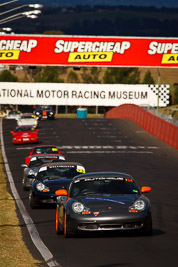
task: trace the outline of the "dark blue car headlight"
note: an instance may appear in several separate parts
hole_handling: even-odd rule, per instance
[[[49,192],[50,191],[48,187],[47,187],[42,183],[40,182],[36,184],[36,189],[41,192]]]

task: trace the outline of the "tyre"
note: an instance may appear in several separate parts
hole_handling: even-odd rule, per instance
[[[64,218],[64,234],[66,238],[70,237],[71,235],[71,234],[68,229],[67,224],[67,218],[66,213],[65,211]]]
[[[35,209],[40,207],[40,206],[39,202],[35,201],[35,199],[31,193],[29,195],[29,204],[32,209]]]
[[[152,217],[150,212],[147,218],[144,222],[143,228],[142,231],[143,235],[147,236],[151,236],[152,234]]]
[[[22,186],[23,184],[23,190],[28,191],[29,191],[29,187],[27,187],[26,179],[23,179]]]

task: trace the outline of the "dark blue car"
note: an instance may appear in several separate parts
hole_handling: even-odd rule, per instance
[[[31,208],[36,208],[42,206],[44,204],[48,205],[49,204],[56,204],[56,196],[55,192],[60,189],[65,189],[67,190],[69,185],[75,176],[76,176],[82,173],[85,173],[85,169],[83,165],[81,163],[73,162],[69,162],[65,161],[67,162],[61,162],[49,163],[45,164],[40,167],[36,176],[36,180],[33,183],[31,187],[29,197],[29,201]]]

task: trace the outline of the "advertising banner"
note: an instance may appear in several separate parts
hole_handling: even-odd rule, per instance
[[[135,67],[171,67],[178,68],[178,38],[158,38],[144,37],[146,38],[138,37],[104,37],[82,36],[64,36],[60,35],[56,36],[34,35],[4,35],[0,37],[0,64],[17,65],[36,65],[81,66],[92,66]]]
[[[118,106],[122,104],[135,104],[141,106],[146,106],[148,105],[154,107],[158,105],[158,101],[160,107],[166,107],[169,103],[169,85],[147,85],[141,84],[137,85],[115,84],[83,84],[51,83],[32,83],[0,82],[0,103],[3,104],[26,105],[54,105],[61,106],[59,105],[76,106]]]

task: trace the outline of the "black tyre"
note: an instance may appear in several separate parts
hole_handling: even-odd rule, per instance
[[[64,217],[64,234],[66,238],[70,237],[71,235],[71,234],[68,229],[67,224],[67,217],[65,212]]]
[[[29,191],[29,187],[27,187],[26,180],[24,178],[22,183],[23,187],[23,190],[28,191]]]
[[[142,231],[143,235],[150,236],[152,235],[152,219],[151,212],[150,212],[147,218],[144,223],[144,225]]]
[[[29,203],[31,208],[34,209],[41,207],[40,206],[39,202],[35,201],[35,199],[31,193],[29,195]]]

